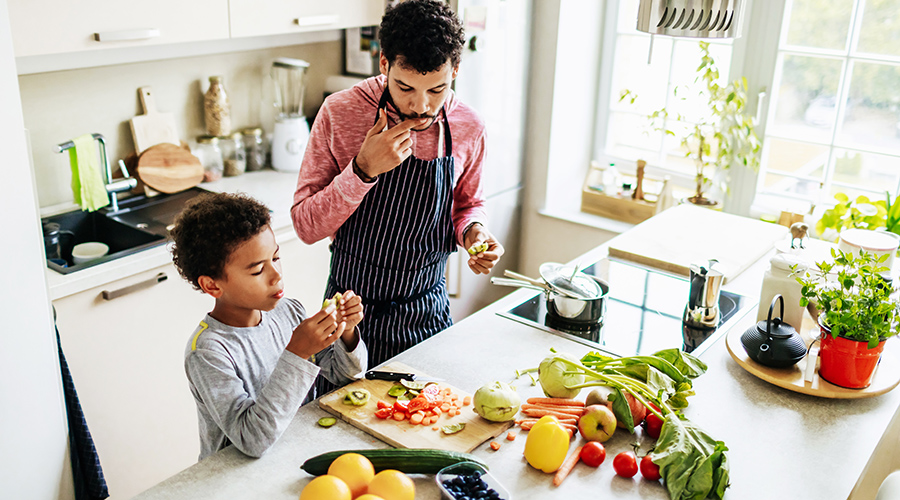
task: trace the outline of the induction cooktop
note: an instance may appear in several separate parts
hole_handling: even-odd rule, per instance
[[[745,296],[724,290],[720,291],[719,304],[721,317],[717,328],[710,330],[683,329],[682,316],[689,294],[689,281],[683,277],[613,259],[604,259],[582,270],[587,274],[604,279],[610,286],[605,312],[601,324],[581,325],[562,321],[548,313],[544,295],[539,292],[509,310],[497,313],[502,316],[618,356],[629,356],[639,354],[651,354],[660,350],[675,347],[696,355],[702,353],[756,305],[756,301]]]

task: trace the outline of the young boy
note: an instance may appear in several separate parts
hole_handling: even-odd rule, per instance
[[[361,299],[351,291],[344,294],[339,302],[308,317],[298,300],[283,297],[284,293],[278,244],[270,227],[270,214],[265,206],[244,195],[213,194],[200,197],[183,211],[171,232],[173,260],[181,275],[197,289],[215,298],[215,305],[191,336],[185,351],[185,370],[197,405],[201,443],[201,459],[231,444],[249,456],[259,457],[280,437],[301,405],[319,373],[333,383],[343,385],[360,376],[367,368],[367,350],[355,327],[363,318]]]

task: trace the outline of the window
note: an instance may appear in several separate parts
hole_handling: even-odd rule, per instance
[[[852,196],[865,195],[874,200],[884,198],[885,191],[896,194],[900,185],[900,15],[900,0],[788,0],[785,6],[765,133],[760,179],[757,187],[759,200],[767,205],[803,202],[816,205],[833,204],[833,195],[840,191]]]

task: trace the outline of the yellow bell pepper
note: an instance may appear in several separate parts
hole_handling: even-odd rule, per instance
[[[529,431],[526,441],[524,454],[526,459],[531,466],[541,470],[546,473],[552,473],[559,469],[566,457],[568,451],[570,438],[568,433],[559,423],[558,419],[552,416],[544,416]]]

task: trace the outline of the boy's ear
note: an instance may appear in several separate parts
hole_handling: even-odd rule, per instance
[[[215,298],[222,297],[223,291],[219,286],[216,280],[209,276],[204,276],[198,277],[198,284],[203,292]]]

